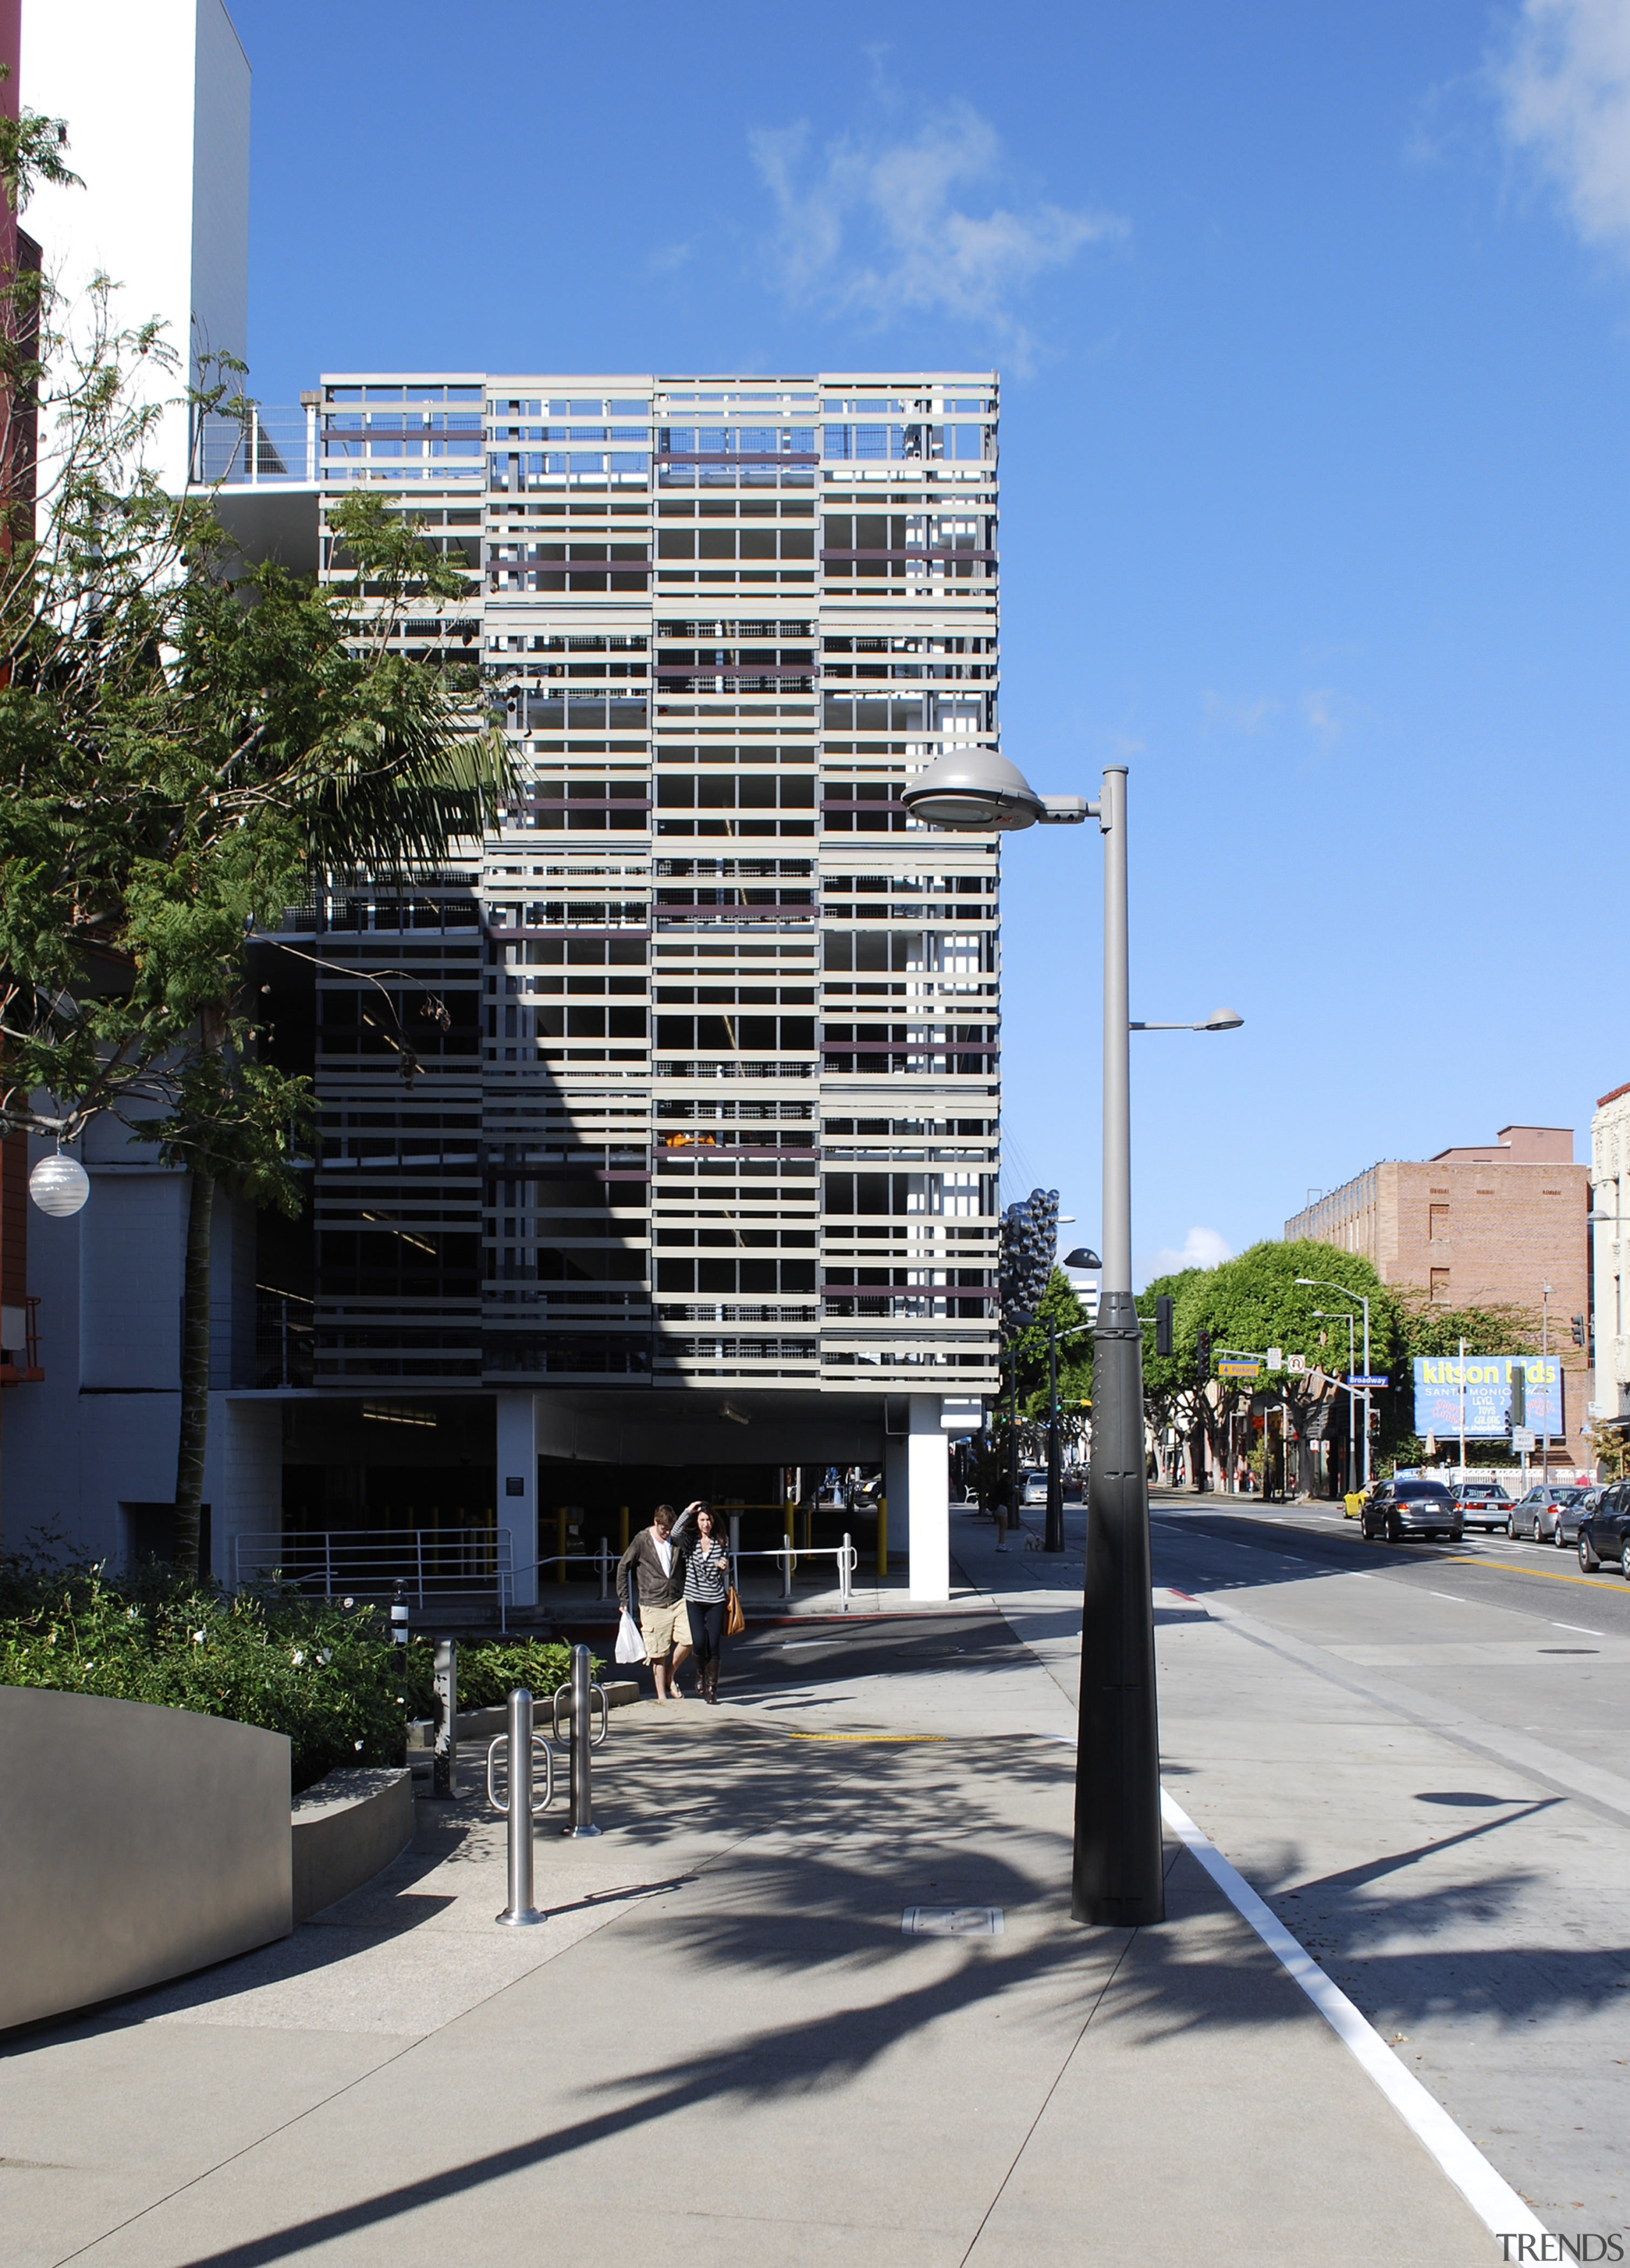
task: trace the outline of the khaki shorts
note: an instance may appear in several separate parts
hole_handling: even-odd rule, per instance
[[[669,1605],[653,1605],[642,1602],[639,1610],[640,1627],[649,1658],[658,1661],[677,1645],[689,1647],[691,1640],[687,1609],[684,1599]]]

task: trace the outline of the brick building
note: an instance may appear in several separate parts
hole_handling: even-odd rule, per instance
[[[1586,1352],[1572,1342],[1569,1321],[1590,1309],[1590,1257],[1585,1219],[1590,1202],[1590,1168],[1574,1162],[1572,1129],[1513,1125],[1501,1129],[1493,1145],[1451,1147],[1424,1161],[1384,1160],[1318,1198],[1284,1225],[1286,1241],[1314,1240],[1366,1257],[1384,1283],[1440,1307],[1515,1307],[1540,1327],[1542,1306],[1548,1306],[1550,1347],[1563,1359],[1568,1458],[1577,1463],[1590,1462],[1586,1407],[1592,1392]]]

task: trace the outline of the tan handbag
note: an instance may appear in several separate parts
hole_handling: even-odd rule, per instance
[[[736,1587],[732,1585],[727,1588],[725,1627],[726,1634],[732,1637],[741,1636],[745,1631],[745,1621]]]

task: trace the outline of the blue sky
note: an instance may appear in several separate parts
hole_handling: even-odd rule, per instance
[[[1090,790],[1107,760],[1131,764],[1134,1015],[1196,1018],[1225,1003],[1247,1019],[1232,1036],[1149,1035],[1134,1055],[1134,1243],[1141,1265],[1238,1248],[1370,1161],[1486,1139],[1509,1120],[1586,1127],[1597,1095],[1630,1078],[1617,860],[1630,687],[1626,384],[1630,359],[1630,0],[1263,4],[828,6],[782,26],[760,6],[557,8],[474,0],[454,11],[409,0],[231,0],[254,73],[251,360],[261,398],[286,403],[325,366],[782,370],[896,364],[1002,369],[1004,746],[1044,791]],[[1004,854],[1008,1178],[1057,1186],[1088,1236],[1098,1227],[1098,838],[1062,829],[1022,837]]]

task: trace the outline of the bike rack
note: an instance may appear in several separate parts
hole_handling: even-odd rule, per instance
[[[496,1918],[500,1923],[515,1926],[535,1926],[548,1918],[533,1906],[533,1820],[553,1802],[553,1756],[547,1741],[532,1730],[532,1697],[525,1688],[517,1688],[509,1696],[509,1729],[492,1742],[488,1750],[487,1790],[490,1808],[508,1817],[508,1905]],[[540,1754],[543,1763],[544,1791],[540,1803],[533,1800],[533,1766]],[[508,1780],[505,1800],[500,1801],[495,1780],[502,1750]]]
[[[570,1817],[562,1834],[576,1839],[598,1837],[602,1832],[593,1820],[591,1750],[606,1742],[609,1727],[609,1708],[604,1689],[591,1680],[591,1654],[586,1644],[572,1647],[572,1679],[556,1689],[553,1697],[553,1732],[555,1742],[569,1748],[570,1780]],[[569,1744],[561,1738],[562,1698],[569,1695],[570,1730]],[[598,1703],[598,1729],[594,1727],[594,1705]]]

